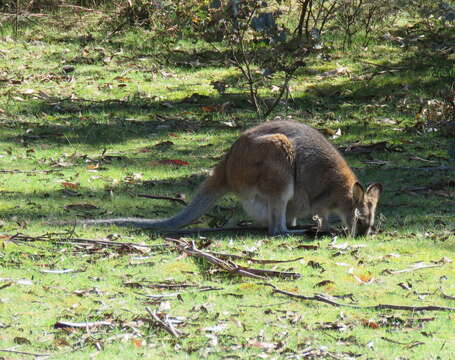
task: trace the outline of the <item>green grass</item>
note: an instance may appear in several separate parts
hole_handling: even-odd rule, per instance
[[[113,227],[59,227],[48,225],[47,221],[116,216],[166,217],[182,208],[180,204],[137,197],[141,193],[172,196],[182,192],[189,200],[204,177],[243,130],[258,123],[237,70],[223,66],[223,60],[201,44],[179,43],[176,52],[158,54],[141,32],[127,33],[105,41],[92,18],[66,15],[67,21],[50,15],[21,28],[17,39],[4,27],[0,47],[0,170],[20,170],[0,174],[0,349],[49,354],[55,359],[256,358],[297,358],[312,349],[314,358],[409,359],[450,359],[454,348],[455,312],[378,311],[343,308],[276,295],[259,280],[229,276],[198,260],[168,249],[156,248],[144,253],[134,248],[113,249],[94,246],[55,244],[56,239],[72,238],[103,239],[158,245],[164,242],[162,235]],[[384,270],[408,269],[419,260],[428,263],[455,258],[455,192],[453,172],[415,169],[450,165],[446,138],[416,128],[421,101],[440,98],[453,81],[453,55],[433,50],[453,39],[453,32],[409,43],[404,49],[397,43],[378,40],[367,50],[332,51],[330,62],[312,56],[291,85],[293,98],[288,109],[278,109],[275,115],[288,115],[322,129],[341,130],[343,135],[331,141],[340,146],[387,141],[390,151],[379,151],[366,155],[345,155],[363,182],[383,182],[385,190],[379,209],[380,233],[364,239],[338,238],[336,244],[349,243],[345,251],[331,247],[332,238],[286,237],[270,238],[264,235],[209,234],[209,250],[238,254],[251,254],[258,259],[304,259],[289,263],[261,265],[237,261],[242,265],[302,273],[296,281],[269,280],[280,289],[306,295],[321,293],[337,296],[351,294],[356,304],[438,305],[455,307],[455,301],[443,297],[440,288],[455,297],[455,264],[443,261],[440,266],[393,275]],[[231,195],[197,225],[206,226],[208,222],[234,225],[245,217]],[[150,322],[146,305],[164,315],[184,318],[176,328],[186,334],[177,340]],[[113,327],[73,330],[53,328],[57,321],[85,322],[101,320],[112,322]],[[19,233],[35,236],[58,232],[51,240],[27,243],[9,241],[9,236]],[[191,283],[196,287],[176,290],[149,288],[145,285],[164,281]],[[209,84],[213,79],[230,83],[226,96],[219,95]],[[228,101],[232,104],[228,113],[204,111],[203,106],[218,106]],[[178,168],[158,161],[175,158],[189,163]],[[324,77],[323,72],[346,66],[345,74]],[[49,269],[73,269],[79,272],[63,274],[42,273]],[[143,295],[180,293],[160,301]],[[194,94],[209,96],[195,103],[184,100]],[[24,358],[21,354],[0,353],[4,359]],[[319,244],[318,250],[305,251],[301,244]],[[392,33],[402,36],[408,30],[396,27]],[[74,66],[74,72],[64,73],[63,65]],[[198,286],[210,286],[219,289],[205,292]],[[381,167],[370,162],[379,160],[389,162]],[[200,65],[184,66],[197,59]],[[414,160],[416,156],[433,162]],[[208,240],[193,238],[199,244]],[[338,301],[350,303],[349,297]],[[376,74],[368,80],[361,77]]]

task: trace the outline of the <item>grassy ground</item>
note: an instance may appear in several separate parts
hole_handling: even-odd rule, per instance
[[[260,280],[226,275],[205,262],[161,246],[164,241],[162,235],[119,228],[56,227],[45,224],[51,220],[130,215],[155,218],[168,216],[183,207],[175,202],[142,198],[138,194],[181,196],[190,199],[201,180],[243,130],[257,123],[236,70],[225,66],[223,58],[200,45],[181,44],[165,56],[149,46],[143,33],[129,33],[106,41],[91,18],[67,15],[66,21],[49,15],[21,29],[17,38],[4,27],[0,49],[0,349],[48,355],[56,359],[222,358],[451,359],[454,346],[455,312],[356,309],[294,299],[276,294]],[[247,266],[301,273],[300,280],[267,279],[280,289],[309,296],[315,293],[337,296],[340,303],[367,305],[383,304],[455,306],[455,268],[453,263],[455,247],[455,188],[453,172],[423,169],[450,165],[447,139],[427,129],[418,113],[427,100],[439,98],[454,81],[453,33],[418,38],[423,29],[406,27],[393,29],[392,39],[375,42],[367,49],[331,53],[329,61],[309,57],[306,67],[291,84],[293,100],[282,113],[324,130],[338,146],[387,142],[369,154],[345,153],[363,182],[380,181],[385,187],[378,214],[380,233],[367,238],[268,237],[263,235],[210,234],[193,240],[210,250],[263,259],[287,260],[303,257],[294,262],[263,265],[240,260],[234,261]],[[197,226],[235,224],[244,217],[234,197],[227,197]],[[173,337],[151,321],[146,306],[161,316],[181,321],[175,325],[183,336]],[[98,244],[64,243],[65,239],[93,239],[147,244],[151,247],[106,247]],[[55,326],[60,321],[82,322],[107,321],[111,326],[72,328]],[[216,80],[230,83],[226,96],[219,95],[209,83]],[[20,233],[34,237],[49,234],[40,241],[16,241],[10,236]],[[0,352],[3,359],[25,358],[26,354]],[[229,100],[228,112],[215,110]],[[45,271],[66,269],[74,272],[50,273]],[[415,269],[422,262],[433,267]],[[339,128],[342,136],[332,136]],[[452,43],[452,53],[445,50]]]

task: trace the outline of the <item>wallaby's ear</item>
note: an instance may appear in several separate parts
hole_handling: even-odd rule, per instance
[[[356,182],[353,186],[352,190],[353,196],[353,200],[355,204],[361,204],[364,200],[365,191],[362,185],[358,182]]]
[[[383,189],[383,188],[382,184],[378,183],[374,183],[374,184],[369,185],[366,191],[367,195],[372,198],[378,200],[381,193],[382,193]]]

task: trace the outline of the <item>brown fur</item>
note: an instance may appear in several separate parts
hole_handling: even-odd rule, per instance
[[[319,225],[321,230],[328,230],[328,217],[330,213],[337,213],[353,235],[362,235],[369,234],[373,228],[375,211],[382,188],[380,184],[372,184],[365,190],[341,154],[316,130],[303,124],[292,121],[272,121],[257,126],[243,133],[225,156],[215,167],[212,173],[200,187],[193,201],[182,211],[173,217],[165,220],[133,219],[90,220],[83,223],[128,225],[158,229],[172,229],[187,225],[214,205],[217,199],[227,192],[232,192],[238,196],[246,212],[256,221],[267,225],[271,235],[288,233],[287,225],[295,225],[296,219],[309,215],[316,215],[320,220]]]

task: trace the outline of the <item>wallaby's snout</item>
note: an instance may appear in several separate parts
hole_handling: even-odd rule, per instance
[[[374,222],[375,224],[375,213],[378,202],[383,189],[382,185],[378,183],[375,183],[368,186],[366,191],[360,183],[356,182],[353,187],[352,192],[352,211],[346,222],[350,229],[351,235],[355,237],[369,235],[375,231]]]

